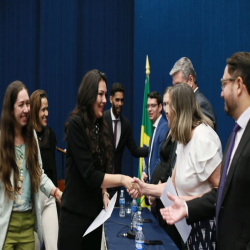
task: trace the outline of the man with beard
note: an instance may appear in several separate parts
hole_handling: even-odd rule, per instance
[[[227,144],[221,166],[221,177],[218,189],[216,187],[200,198],[194,199],[185,203],[181,200],[168,194],[169,198],[174,202],[171,206],[161,210],[164,219],[170,224],[175,223],[184,217],[188,217],[188,222],[195,222],[212,216],[216,216],[217,246],[217,250],[250,249],[250,193],[247,191],[250,185],[250,69],[250,53],[244,52],[237,52],[227,59],[227,63],[221,83],[222,92],[221,96],[224,100],[225,107],[224,108],[226,113],[233,118],[236,122],[232,133]]]
[[[105,111],[103,116],[109,127],[110,139],[113,145],[114,154],[113,159],[113,174],[122,174],[122,157],[126,145],[133,157],[148,157],[148,147],[138,147],[136,144],[132,135],[132,132],[130,124],[127,118],[122,115],[121,114],[124,102],[124,94],[125,90],[122,84],[118,83],[114,83],[111,88],[110,102],[112,106],[110,110]],[[120,187],[115,187],[117,188],[112,188],[108,189],[111,198],[117,190],[119,195]],[[117,199],[116,205],[120,204],[119,203],[119,199]]]

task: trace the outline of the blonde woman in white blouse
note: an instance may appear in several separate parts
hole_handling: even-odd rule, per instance
[[[222,151],[220,139],[216,133],[212,128],[213,124],[210,119],[203,115],[195,97],[193,90],[186,84],[178,84],[168,89],[163,98],[163,104],[173,140],[177,141],[177,148],[176,152],[177,156],[176,164],[171,179],[180,198],[187,201],[203,195],[208,192],[214,187],[218,187],[220,176],[220,171],[222,156]],[[214,217],[210,219],[193,224],[188,243],[190,249],[198,249],[201,247],[204,249],[211,249],[215,243],[215,232]],[[159,197],[163,190],[165,184],[159,185],[153,185],[142,183],[137,179],[134,180],[140,185],[140,192],[143,194]],[[129,193],[133,196],[137,196],[138,192],[135,190]]]

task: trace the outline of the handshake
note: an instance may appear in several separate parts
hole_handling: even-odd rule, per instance
[[[146,184],[137,178],[136,177],[132,178],[128,176],[124,176],[124,180],[122,182],[124,186],[129,194],[133,199],[138,198],[139,198],[146,193],[145,192]]]

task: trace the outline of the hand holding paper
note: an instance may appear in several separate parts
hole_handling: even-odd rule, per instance
[[[108,205],[107,212],[103,209],[100,213],[96,218],[85,232],[83,236],[83,237],[91,232],[104,223],[111,215],[114,208],[115,202],[117,198],[117,191],[110,201]]]
[[[187,225],[186,221],[184,218],[186,213],[184,201],[180,200],[178,197],[172,182],[170,178],[168,178],[168,179],[165,186],[161,196],[161,200],[165,207],[165,208],[163,212],[164,216],[169,216],[167,217],[170,222],[170,224],[175,224],[175,225],[181,236],[184,242],[186,242],[191,230],[191,226]],[[165,194],[169,193],[168,196]],[[166,222],[168,223],[167,219]]]

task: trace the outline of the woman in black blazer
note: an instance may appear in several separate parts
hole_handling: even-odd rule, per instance
[[[82,237],[89,226],[100,212],[103,207],[107,207],[109,200],[106,188],[119,186],[123,186],[128,189],[132,188],[131,177],[118,174],[117,175],[107,174],[111,172],[112,150],[107,124],[103,121],[103,113],[106,102],[107,90],[105,74],[95,70],[90,70],[84,77],[79,88],[77,100],[77,105],[71,113],[68,121],[65,125],[65,129],[67,142],[66,165],[67,170],[64,194],[63,194],[61,211],[60,216],[58,244],[58,249],[72,249],[76,250],[81,249],[101,249],[102,227],[101,226],[86,236]]]

